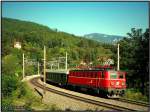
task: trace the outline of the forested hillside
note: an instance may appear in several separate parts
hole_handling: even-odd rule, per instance
[[[55,30],[53,30],[45,26],[38,24],[35,23],[6,18],[2,18],[2,30],[3,34],[2,43],[2,55],[4,56],[10,54],[13,49],[13,45],[15,41],[19,41],[21,42],[23,47],[21,50],[27,54],[29,54],[32,59],[32,54],[34,54],[34,58],[38,60],[42,58],[43,56],[42,52],[44,45],[47,47],[47,52],[48,60],[52,58],[52,57],[64,55],[65,55],[66,50],[68,52],[69,60],[72,61],[77,61],[73,63],[80,64],[78,63],[82,60],[88,62],[92,61],[96,62],[98,56],[110,56],[113,54],[112,53],[109,49],[105,49],[101,44],[95,41],[90,40],[83,38],[70,34],[63,32]]]

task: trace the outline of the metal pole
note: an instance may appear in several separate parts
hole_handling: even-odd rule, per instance
[[[67,71],[67,51],[66,54],[66,63],[65,66],[66,64],[65,68]]]
[[[23,80],[25,75],[24,63],[24,52],[23,54]]]
[[[117,70],[120,70],[119,63],[119,43],[118,46],[117,50],[118,52],[117,51],[118,57],[118,61],[117,66]]]
[[[44,95],[46,93],[45,88],[46,90],[46,49],[44,45]]]

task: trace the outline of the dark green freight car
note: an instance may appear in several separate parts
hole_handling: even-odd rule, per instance
[[[59,84],[61,86],[63,86],[67,84],[67,77],[69,73],[68,71],[52,70],[48,70],[47,68],[46,73],[46,80],[51,82]]]

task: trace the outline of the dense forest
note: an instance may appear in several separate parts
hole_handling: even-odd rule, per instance
[[[112,53],[110,49],[105,48],[98,42],[87,39],[63,32],[59,31],[56,29],[53,30],[45,26],[30,22],[21,21],[12,19],[5,18],[3,19],[2,20],[2,30],[3,34],[2,45],[2,56],[8,55],[8,54],[12,53],[12,50],[14,50],[13,45],[15,41],[19,41],[22,43],[22,47],[21,51],[24,52],[29,55],[30,58],[35,58],[39,60],[43,57],[43,53],[42,52],[44,45],[47,47],[47,58],[49,61],[52,57],[63,56],[64,56],[66,51],[68,52],[69,57],[70,61],[76,61],[71,63],[73,63],[80,64],[78,63],[82,60],[88,62],[93,61],[95,64],[97,61],[97,57],[100,56],[107,56],[111,57]]]
[[[70,69],[81,63],[82,61],[88,64],[91,62],[95,65],[102,64],[102,60],[97,61],[102,58],[99,57],[106,57],[110,58],[114,60],[114,67],[116,67],[117,57],[117,46],[110,44],[102,43],[81,37],[54,29],[50,29],[49,27],[41,25],[36,23],[7,18],[2,18],[2,98],[9,98],[13,92],[19,88],[21,88],[19,91],[18,96],[21,97],[21,95],[25,94],[25,90],[24,90],[20,81],[18,81],[22,79],[22,53],[24,53],[27,58],[35,59],[37,61],[41,62],[43,57],[43,52],[44,44],[46,47],[47,57],[47,61],[52,60],[54,57],[65,56],[66,51],[68,54],[68,64]],[[138,29],[132,28],[131,31],[127,32],[127,36],[118,42],[120,45],[120,69],[127,72],[127,88],[135,88],[139,90],[142,94],[148,97],[149,95],[148,89],[149,85],[149,47],[149,29],[142,31],[142,29]],[[25,75],[31,75],[37,73],[34,71],[37,71],[35,67],[26,67],[26,71],[28,71]],[[13,47],[15,41],[21,42],[23,48],[17,49]]]

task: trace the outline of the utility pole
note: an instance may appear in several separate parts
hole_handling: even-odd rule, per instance
[[[46,92],[45,88],[46,90],[46,49],[44,45],[44,95]]]
[[[24,64],[25,66],[24,61],[24,52],[23,54],[23,78],[24,80],[25,73]]]
[[[66,61],[65,68],[67,71],[67,51],[66,54]]]
[[[119,63],[119,43],[118,46],[117,50],[118,58],[117,68],[118,72],[120,70]]]

